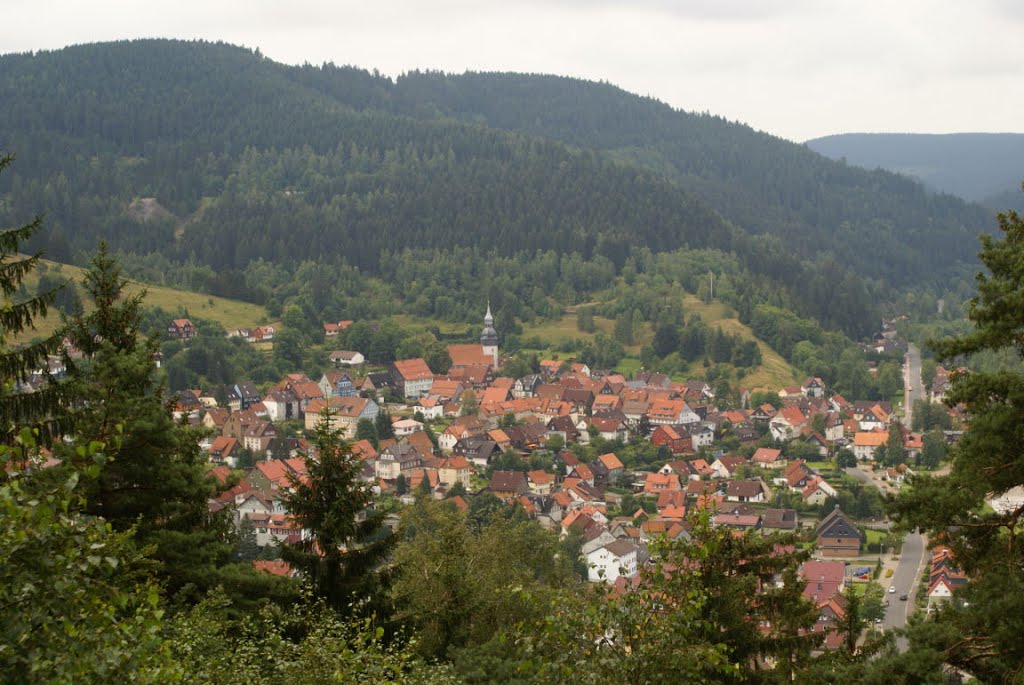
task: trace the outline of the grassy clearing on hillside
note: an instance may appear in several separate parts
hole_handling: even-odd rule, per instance
[[[189,316],[216,321],[226,328],[251,327],[267,322],[267,310],[262,306],[199,293],[129,281],[128,290],[132,295],[145,288],[147,293],[142,306],[162,308],[175,313],[180,306],[187,311]],[[48,316],[36,320],[36,331],[27,331],[17,342],[26,342],[34,337],[50,335],[61,324],[59,311],[53,310]],[[78,267],[44,260],[49,274],[73,280],[80,286],[85,270]],[[38,283],[39,273],[31,273],[25,279],[26,288],[33,293]],[[79,287],[80,294],[84,294]]]
[[[793,384],[799,380],[791,366],[769,346],[755,337],[748,327],[740,322],[732,308],[721,302],[706,303],[691,294],[684,297],[684,310],[688,313],[697,313],[708,326],[722,328],[725,332],[739,335],[742,339],[756,340],[762,356],[762,365],[739,379],[741,386],[752,388],[778,388]],[[579,349],[567,349],[575,341],[591,341],[595,335],[580,331],[577,327],[576,307],[569,307],[560,319],[524,324],[520,338],[525,341],[536,338],[544,343],[544,348],[523,350],[528,353],[536,353],[539,357],[566,359],[579,354]],[[653,327],[646,323],[636,345],[625,347],[626,356],[615,370],[628,376],[640,370],[639,354],[641,347],[653,339]],[[408,315],[398,315],[390,318],[404,327],[426,330],[428,326],[436,326],[442,333],[451,334],[464,332],[467,325],[433,321]],[[613,333],[614,323],[612,319],[597,316],[593,319],[597,330],[609,336]],[[679,379],[702,376],[705,371],[701,361],[696,361]]]
[[[705,303],[691,294],[684,297],[684,310],[688,313],[697,313],[708,326],[720,328],[727,333],[739,335],[742,339],[756,340],[762,356],[762,365],[739,379],[740,385],[753,388],[778,388],[793,384],[798,380],[793,368],[776,352],[764,342],[757,340],[748,327],[740,322],[732,308],[721,302]],[[575,312],[569,311],[561,319],[524,326],[523,340],[536,336],[549,345],[543,356],[549,356],[562,345],[572,340],[590,340],[594,336],[577,330]],[[628,375],[640,370],[639,353],[642,346],[650,342],[653,336],[653,328],[647,324],[637,344],[626,348],[627,356],[615,370]],[[610,318],[594,317],[596,328],[608,335],[612,335],[614,323]],[[686,376],[693,377],[704,375],[702,362],[698,361],[691,365]],[[571,357],[574,352],[561,352],[560,358]]]

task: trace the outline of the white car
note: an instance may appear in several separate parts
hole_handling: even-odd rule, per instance
[[[896,589],[895,586],[890,586],[888,590],[888,592],[892,594],[896,593]]]

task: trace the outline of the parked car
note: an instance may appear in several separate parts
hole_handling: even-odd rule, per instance
[[[894,593],[896,592],[896,588],[894,586],[890,586],[888,592],[890,593]]]
[[[908,595],[905,593],[903,594],[901,594],[899,598],[901,601],[905,601],[908,599]]]

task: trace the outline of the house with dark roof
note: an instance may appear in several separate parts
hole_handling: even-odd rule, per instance
[[[274,421],[281,421],[300,418],[300,410],[301,402],[298,396],[290,389],[284,388],[277,390],[271,390],[263,399],[263,403],[267,409],[269,417]]]
[[[796,510],[792,509],[769,508],[762,511],[762,528],[766,533],[777,532],[788,532],[795,531],[798,526],[798,516]]]
[[[250,381],[243,382],[234,384],[227,387],[228,406],[233,411],[243,410],[262,401],[262,395],[256,385]]]
[[[503,501],[509,502],[530,491],[529,485],[525,474],[520,471],[505,471],[495,470],[487,488],[490,492]]]
[[[638,558],[638,547],[628,540],[624,539],[618,539],[596,549],[586,556],[589,569],[588,578],[591,582],[603,581],[609,583],[615,583],[620,577],[631,578],[637,574]]]
[[[861,532],[854,522],[837,505],[821,522],[816,529],[817,545],[823,556],[838,557],[850,557],[858,555],[863,540]]]
[[[512,387],[513,397],[520,398],[534,397],[538,388],[543,384],[543,377],[538,374],[531,374],[516,380]]]
[[[477,436],[467,436],[458,440],[454,445],[452,452],[456,456],[463,456],[474,465],[481,468],[486,467],[492,458],[500,454],[500,450],[495,442],[487,437]]]
[[[759,479],[752,480],[731,480],[727,483],[726,492],[726,499],[731,502],[762,502],[766,501],[769,493],[766,485]]]
[[[415,447],[406,443],[400,443],[389,446],[380,453],[374,465],[376,476],[384,480],[395,480],[404,473],[409,474],[413,469],[420,468],[423,464],[423,457]]]

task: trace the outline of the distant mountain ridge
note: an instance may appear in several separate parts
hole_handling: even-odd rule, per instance
[[[997,210],[1012,208],[1024,211],[1024,195],[1021,191],[1021,184],[1024,180],[1024,133],[964,133],[944,134],[851,133],[828,136],[807,141],[806,146],[833,159],[845,159],[848,163],[869,169],[880,168],[915,178],[934,190],[952,194]]]

